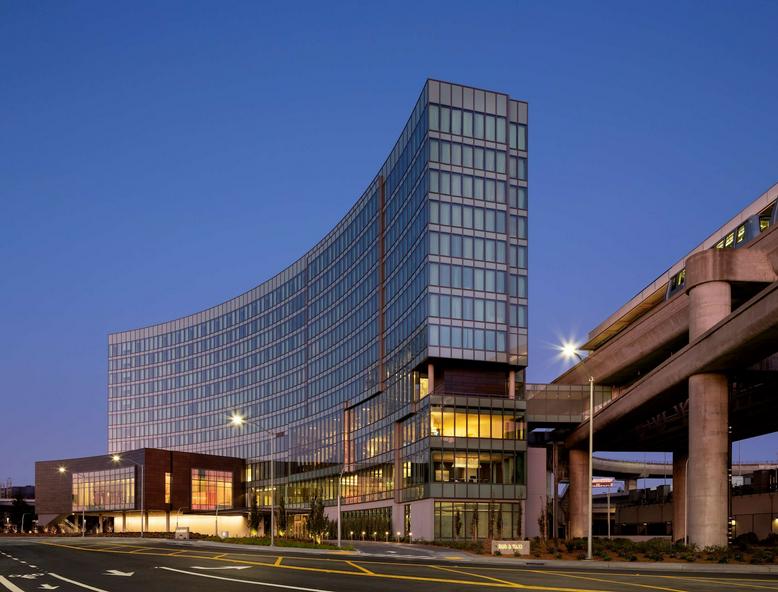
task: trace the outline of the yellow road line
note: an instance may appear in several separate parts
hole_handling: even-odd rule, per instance
[[[462,570],[456,569],[435,565],[429,565],[431,568],[445,571],[467,575],[474,577],[478,577],[482,578],[502,584],[508,585],[512,587],[523,587],[521,584],[488,576],[475,573],[470,573]]]
[[[548,570],[526,570],[534,573],[545,574],[543,573],[551,574],[563,577],[593,581],[621,586],[631,586],[649,589],[652,590],[659,590],[667,592],[689,592],[685,590],[674,588],[669,588],[655,585],[645,584],[641,584],[633,582],[627,582],[616,580],[611,580],[600,577],[596,577],[573,574],[566,572],[560,572]],[[613,574],[613,577],[618,577],[619,574]]]
[[[363,567],[356,563],[352,561],[346,561],[344,562],[359,570],[369,575],[377,575],[376,573]]]
[[[280,566],[283,559],[283,556],[278,556],[275,561],[274,564],[274,566]]]
[[[657,577],[672,579],[688,580],[694,582],[706,582],[714,584],[725,585],[755,589],[778,590],[778,581],[772,581],[775,585],[771,586],[763,586],[752,583],[743,583],[756,581],[763,582],[772,582],[769,580],[756,580],[737,578],[724,578],[713,575],[709,577],[701,576],[696,577],[692,576],[673,576],[657,574]]]
[[[276,566],[274,564],[230,558],[216,558],[209,556],[188,555],[187,557],[215,561],[272,567],[302,571],[364,577],[373,577],[385,579],[466,585],[497,588],[518,588],[530,590],[539,590],[549,592],[609,592],[600,590],[532,585],[525,585],[506,582],[469,580],[378,573],[373,572],[372,575],[361,571],[316,568],[283,564]],[[77,550],[118,554],[132,554],[132,552],[124,551],[101,551],[78,546],[66,545],[42,541],[40,544]],[[168,554],[150,553],[144,555],[171,556]],[[466,574],[475,577],[487,578],[476,574]]]

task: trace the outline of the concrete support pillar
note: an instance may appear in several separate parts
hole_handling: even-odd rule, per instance
[[[624,482],[625,487],[625,491],[629,492],[632,491],[637,490],[638,486],[638,479],[626,479]]]
[[[672,484],[673,515],[672,522],[673,541],[683,541],[686,534],[687,519],[686,478],[688,455],[687,451],[673,451]]]
[[[689,541],[702,547],[716,545],[727,545],[729,440],[728,433],[728,380],[725,374],[698,374],[689,378],[689,430],[688,507],[688,529]]]
[[[579,538],[588,536],[589,521],[588,510],[588,489],[589,467],[588,450],[570,449],[569,454],[569,477],[570,481],[569,494],[569,511],[570,515],[569,534],[570,538]]]
[[[527,522],[527,528],[524,532],[525,536],[530,537],[542,536],[539,527],[539,518],[547,506],[547,493],[546,489],[547,479],[547,452],[545,447],[528,447],[527,452],[527,497],[525,506]]]
[[[696,285],[689,293],[690,300],[689,311],[689,337],[692,341],[731,313],[731,291],[729,283],[722,281],[712,281]]]
[[[515,370],[510,370],[508,374],[508,399],[515,399]]]
[[[726,375],[710,373],[691,376],[688,381],[689,401],[689,417],[688,478],[686,484],[688,499],[687,525],[689,542],[701,546],[727,545],[729,444],[728,425],[728,380]],[[731,313],[731,289],[729,283],[722,281],[708,281],[694,286],[689,292],[689,336],[691,342]]]

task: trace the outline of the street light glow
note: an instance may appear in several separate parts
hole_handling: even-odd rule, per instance
[[[64,466],[60,466],[59,468],[58,466],[58,471],[60,474],[64,474],[66,472],[66,468]]]
[[[118,454],[114,454],[111,456],[111,460],[114,462],[118,462],[122,459],[121,458]]]
[[[230,421],[231,425],[236,426],[241,426],[245,424],[246,422],[245,418],[236,412],[235,412],[230,416]]]
[[[577,358],[581,361],[581,356],[577,344],[571,341],[563,342],[560,347],[561,354],[565,359],[570,360]]]

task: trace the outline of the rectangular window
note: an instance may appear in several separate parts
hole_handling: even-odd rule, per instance
[[[496,184],[495,180],[491,179],[485,179],[485,188],[484,197],[485,201],[493,202],[496,201]]]
[[[484,230],[484,209],[480,208],[474,208],[474,217],[473,215],[474,223],[474,228],[477,230]]]
[[[448,142],[440,142],[440,162],[447,164],[450,164],[451,160],[451,144]]]
[[[496,153],[494,150],[490,150],[486,149],[485,152],[485,161],[484,166],[485,170],[491,172],[495,172],[496,168]]]
[[[527,125],[518,125],[518,150],[525,151],[527,150]]]
[[[451,130],[451,134],[461,135],[462,129],[462,118],[461,120],[462,112],[458,109],[452,109]]]
[[[473,137],[473,113],[469,111],[463,111],[463,118],[462,135],[469,137]]]
[[[519,158],[518,161],[519,168],[518,173],[518,178],[521,180],[527,180],[527,159]]]
[[[451,283],[451,266],[447,264],[440,264],[440,285],[446,287],[450,287]]]
[[[474,251],[473,242],[474,238],[470,237],[463,237],[463,258],[469,259],[473,259],[473,249]]]
[[[462,183],[461,174],[451,173],[451,195],[457,197],[461,197],[462,193]]]
[[[474,113],[474,137],[480,139],[484,139],[484,114],[480,113]]]
[[[496,154],[496,171],[499,173],[506,173],[506,156],[504,152],[498,151]]]
[[[479,177],[474,177],[473,196],[476,199],[483,199],[484,193],[484,179]]]
[[[450,133],[450,108],[446,107],[440,107],[440,132]]]
[[[450,256],[450,235],[442,232],[439,236],[439,254],[443,256]]]
[[[165,500],[164,504],[171,504],[171,484],[172,476],[170,472],[165,472]]]
[[[439,224],[448,226],[451,224],[450,213],[450,204],[446,203],[440,203],[439,210],[440,210],[439,219]]]
[[[484,149],[475,147],[473,150],[474,158],[474,163],[473,168],[484,170]]]
[[[452,206],[452,226],[458,227],[462,227],[462,206],[454,204]]]
[[[440,172],[440,193],[450,195],[451,182],[450,173]]]
[[[456,143],[451,145],[451,163],[460,167],[462,163],[462,145]]]
[[[496,121],[494,116],[488,115],[486,117],[486,139],[490,141],[496,141]]]
[[[463,178],[462,191],[464,197],[469,198],[473,198],[473,177],[464,174]]]
[[[505,135],[506,133],[506,119],[501,117],[497,117],[496,120],[497,129],[496,130],[496,136],[497,142],[505,144],[506,139]]]
[[[462,258],[462,236],[458,235],[451,235],[451,256],[453,257]]]
[[[436,131],[439,130],[439,106],[430,104],[429,109],[429,128]]]
[[[429,315],[435,317],[439,317],[439,298],[437,294],[429,294]]]
[[[470,168],[473,168],[473,146],[463,146],[462,151],[462,166]]]
[[[233,507],[233,496],[232,491],[233,481],[231,472],[200,469],[191,469],[191,497],[193,510],[206,510],[229,509]]]

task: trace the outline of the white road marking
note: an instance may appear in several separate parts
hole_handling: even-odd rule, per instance
[[[14,584],[4,577],[0,575],[0,583],[8,590],[12,592],[25,592],[20,588]]]
[[[40,586],[39,589],[52,590],[57,589],[60,587],[58,586],[54,586],[46,583]]]
[[[168,567],[162,566],[159,569],[196,576],[227,581],[261,586],[278,588],[292,590],[297,590],[305,592],[332,592],[328,590],[302,587],[257,581],[233,578],[187,571]]]
[[[64,577],[49,571],[49,575],[60,580],[67,582],[86,589],[91,590],[94,592],[108,592],[100,588],[95,587],[73,580]]]
[[[239,570],[248,569],[253,566],[247,565],[242,566],[230,566],[210,567],[196,566],[192,566],[192,569],[205,570],[232,570],[230,569]]]
[[[129,577],[133,575],[135,571],[129,572],[124,572],[114,569],[110,569],[112,570],[106,570],[106,575],[121,576]]]

